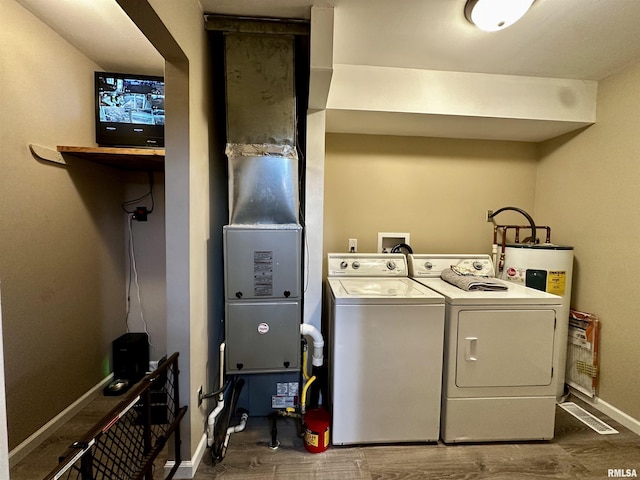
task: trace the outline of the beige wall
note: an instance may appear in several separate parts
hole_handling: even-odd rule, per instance
[[[357,238],[360,253],[376,251],[378,231],[407,231],[411,233],[411,244],[416,252],[489,252],[493,227],[484,221],[485,211],[508,205],[521,207],[532,214],[538,224],[551,225],[554,243],[574,245],[575,256],[572,307],[597,314],[602,323],[600,399],[636,419],[640,419],[640,385],[640,350],[636,347],[640,336],[640,308],[633,301],[636,286],[635,271],[640,265],[632,248],[640,234],[640,224],[635,220],[635,206],[640,204],[640,164],[637,160],[637,142],[640,119],[637,106],[640,102],[640,64],[635,64],[599,83],[597,123],[592,127],[536,145],[524,143],[332,134],[326,136],[324,236],[324,255],[331,251],[347,251],[347,239]],[[499,223],[525,223],[519,215],[507,211],[498,217]]]
[[[211,346],[209,339],[218,337],[215,327],[220,318],[221,266],[210,261],[211,243],[220,244],[222,222],[226,220],[226,204],[212,206],[210,184],[212,171],[219,175],[224,150],[210,139],[212,124],[210,65],[208,44],[199,2],[194,0],[180,2],[117,0],[165,58],[166,106],[167,110],[165,176],[166,208],[167,346],[169,352],[179,351],[181,400],[190,407],[186,419],[181,423],[182,439],[182,456],[187,462],[178,474],[181,478],[190,475],[190,469],[198,466],[188,461],[203,452],[204,425],[209,405],[205,402],[199,407],[196,393],[201,385],[206,387],[216,368],[209,365],[217,361],[217,346]]]
[[[164,176],[164,172],[153,172],[153,211],[149,214],[146,222],[128,222],[128,216],[124,214],[123,219],[126,223],[125,230],[126,270],[130,273],[129,238],[129,223],[130,223],[135,255],[135,264],[140,293],[141,305],[138,299],[138,289],[135,278],[127,279],[127,290],[129,294],[130,308],[127,325],[131,332],[148,332],[150,347],[149,346],[150,360],[158,360],[167,354],[166,315],[166,262]],[[132,172],[127,175],[127,183],[125,187],[125,199],[130,200],[142,197],[149,192],[149,178],[147,172]],[[127,209],[132,210],[136,205],[151,207],[152,203],[148,196]]]
[[[66,167],[38,162],[29,152],[28,143],[50,146],[63,145],[93,145],[93,73],[98,67],[13,0],[0,0],[2,11],[0,30],[0,86],[0,275],[2,283],[2,308],[9,447],[13,448],[109,374],[111,341],[124,331],[124,222],[120,205],[123,199],[122,179],[117,171],[77,161]]]
[[[490,253],[493,233],[492,223],[486,223],[486,211],[509,205],[532,211],[535,193],[536,149],[534,144],[519,142],[486,141],[409,137],[328,134],[326,140],[324,234],[324,252],[347,252],[348,238],[358,238],[358,252],[376,252],[378,232],[410,232],[411,245],[416,253]],[[523,222],[523,217],[506,211],[497,218],[501,221]]]
[[[108,373],[111,339],[124,332],[126,220],[120,208],[121,201],[146,190],[145,180],[106,168],[74,162],[74,170],[39,164],[28,154],[27,143],[94,145],[93,117],[93,71],[100,69],[12,0],[2,0],[2,145],[0,269],[2,284],[7,385],[21,394],[7,393],[11,448],[83,394]],[[215,184],[216,192],[225,188],[223,144],[208,139],[212,130],[208,47],[199,3],[133,2],[119,2],[151,37],[167,61],[164,72],[167,85],[167,149],[164,186],[161,175],[156,176],[156,194],[167,196],[166,217],[161,199],[156,204],[159,210],[146,225],[134,223],[140,275],[148,275],[143,284],[143,307],[154,304],[145,314],[152,340],[152,359],[166,352],[180,351],[182,399],[190,406],[188,417],[182,424],[183,458],[190,459],[201,442],[208,405],[198,408],[195,391],[217,372],[217,344],[209,355],[209,338],[218,338],[222,315],[221,290],[221,262],[209,260],[209,249],[217,253],[221,244],[221,226],[227,219],[226,200],[214,203],[227,195],[210,195],[209,180]],[[59,315],[55,309],[39,310],[27,318],[38,282],[47,283],[40,294],[48,303],[65,304]],[[52,386],[59,376],[44,377],[52,363],[65,381],[63,395]],[[130,325],[137,330],[143,328],[134,298]],[[25,238],[33,239],[42,252],[26,249]],[[12,285],[15,272],[22,284]],[[55,317],[50,324],[43,321],[43,316]],[[24,190],[25,179],[34,187]],[[42,202],[47,208],[31,210]],[[209,170],[210,152],[215,166]],[[156,257],[166,253],[166,263]],[[27,341],[37,348],[29,352]],[[13,434],[12,427],[19,428],[20,435]],[[4,128],[10,118],[12,130]],[[157,305],[166,299],[167,307]]]
[[[640,267],[636,247],[640,233],[637,210],[640,203],[640,163],[638,159],[640,123],[640,62],[604,80],[599,83],[597,123],[579,134],[570,134],[540,145],[535,217],[552,225],[554,241],[575,246],[575,268],[572,307],[597,314],[602,322],[601,343],[601,379],[598,397],[635,418],[640,420],[640,348],[640,305],[635,302],[638,288],[637,272]]]

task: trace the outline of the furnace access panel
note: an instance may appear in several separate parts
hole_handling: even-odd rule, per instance
[[[300,297],[301,258],[301,227],[296,225],[278,228],[239,227],[231,225],[224,227],[225,271],[225,293],[227,301],[258,299],[292,299]]]

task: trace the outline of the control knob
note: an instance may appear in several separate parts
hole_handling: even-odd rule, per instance
[[[346,269],[348,266],[348,262],[343,260],[342,262],[341,260],[340,267],[342,269]]]
[[[393,261],[389,260],[386,265],[388,270],[395,270],[396,268],[396,263]]]
[[[433,268],[433,264],[429,261],[427,261],[426,263],[425,261],[424,268],[427,270],[431,270]]]
[[[474,261],[472,264],[473,268],[478,271],[481,271],[483,268],[483,264],[479,261]]]
[[[360,267],[360,263],[358,261],[354,261],[352,264],[353,269],[359,269]]]

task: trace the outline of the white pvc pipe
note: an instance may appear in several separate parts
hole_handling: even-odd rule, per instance
[[[219,373],[220,381],[220,391],[217,404],[215,408],[209,415],[207,421],[207,443],[210,448],[214,444],[214,428],[216,419],[224,407],[224,392],[221,390],[224,386],[224,358],[225,344],[224,342],[220,344],[220,375]]]
[[[224,342],[220,344],[219,351],[219,356],[220,354],[219,361],[220,366],[219,377],[219,388],[222,388],[224,385],[224,354],[226,345]]]
[[[323,365],[323,354],[324,342],[323,337],[319,330],[315,327],[311,325],[302,323],[300,327],[301,335],[306,335],[310,336],[313,340],[313,348],[314,346],[312,361],[313,366],[318,366],[318,367]]]
[[[239,424],[235,426],[231,426],[227,428],[226,433],[225,439],[223,443],[222,454],[223,459],[226,455],[226,452],[231,434],[241,432],[245,429],[249,415],[246,412],[241,415],[241,420]]]
[[[245,428],[247,423],[248,417],[248,413],[243,413],[241,416],[241,420],[239,424],[235,426],[231,426],[227,428],[227,439],[230,434],[235,433],[242,432]]]
[[[498,245],[496,244],[492,244],[492,260],[494,268],[494,276],[498,277],[498,261],[497,257],[498,253]]]

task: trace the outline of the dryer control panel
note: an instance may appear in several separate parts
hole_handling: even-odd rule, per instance
[[[328,277],[354,276],[363,277],[408,277],[408,272],[407,261],[404,254],[358,254],[328,253]]]
[[[443,270],[455,266],[466,273],[479,276],[491,277],[495,277],[495,270],[493,264],[489,255],[455,254],[413,254],[408,256],[409,276],[413,278],[440,277]]]

